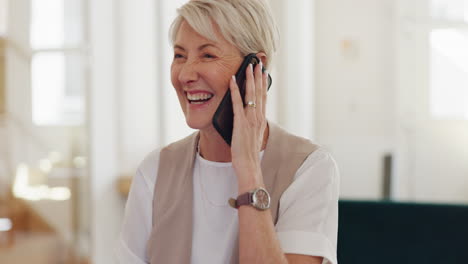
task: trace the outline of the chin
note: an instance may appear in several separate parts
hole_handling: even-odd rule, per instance
[[[190,118],[186,118],[186,122],[189,127],[193,129],[200,130],[207,129],[205,128],[212,127],[212,124],[211,119],[205,120],[195,120]]]

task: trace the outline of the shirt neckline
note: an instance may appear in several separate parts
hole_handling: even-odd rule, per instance
[[[200,162],[201,165],[215,167],[222,167],[226,168],[227,167],[232,167],[232,162],[221,162],[211,161],[206,159],[201,156],[198,150],[197,150],[196,154],[196,158],[198,162]],[[259,153],[260,157],[260,160],[262,160],[264,154],[264,150],[263,150]]]

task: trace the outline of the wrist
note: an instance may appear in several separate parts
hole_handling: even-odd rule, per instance
[[[237,176],[238,182],[238,190],[239,194],[247,192],[259,187],[264,187],[263,177],[260,165],[260,160],[255,162],[246,162],[240,163],[243,165],[237,166],[234,165],[234,169]]]
[[[238,193],[239,195],[253,190],[260,187],[265,188],[265,187],[264,183],[262,179],[257,179],[257,177],[253,178],[251,178],[243,180],[238,182]]]

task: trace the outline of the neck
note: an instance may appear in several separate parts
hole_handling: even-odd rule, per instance
[[[199,145],[200,155],[205,159],[210,161],[219,162],[232,162],[231,153],[231,149],[230,147],[212,125],[211,127],[201,130],[200,129],[200,134]],[[263,141],[261,150],[265,149],[268,138],[269,132],[268,123],[263,134]]]
[[[224,140],[221,136],[215,129],[212,125],[211,127],[201,130],[200,129],[200,133],[199,146],[200,154],[204,159],[217,162],[231,162],[231,151],[230,147]]]

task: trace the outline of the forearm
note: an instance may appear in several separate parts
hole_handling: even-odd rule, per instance
[[[319,264],[323,261],[322,257],[294,254],[285,254],[281,247],[274,227],[270,209],[264,211],[260,211],[248,205],[240,206],[238,213],[239,223],[239,263],[244,264],[258,263],[289,264]],[[239,182],[239,193],[242,194],[259,187],[265,187],[261,177],[244,177]],[[255,176],[261,175],[261,170],[257,167],[257,173]]]
[[[239,264],[264,263],[273,263],[284,264],[288,263],[284,253],[281,248],[274,227],[270,209],[263,211],[258,210],[250,206],[242,206],[238,209],[239,227]],[[259,187],[264,187],[263,181],[257,181],[243,182],[239,183],[239,193],[241,194]],[[259,177],[254,177],[258,179]]]
[[[248,206],[241,206],[239,209],[239,264],[254,263],[273,263],[284,264],[288,263],[279,243],[271,217],[270,210],[263,211],[259,211],[252,207]]]

